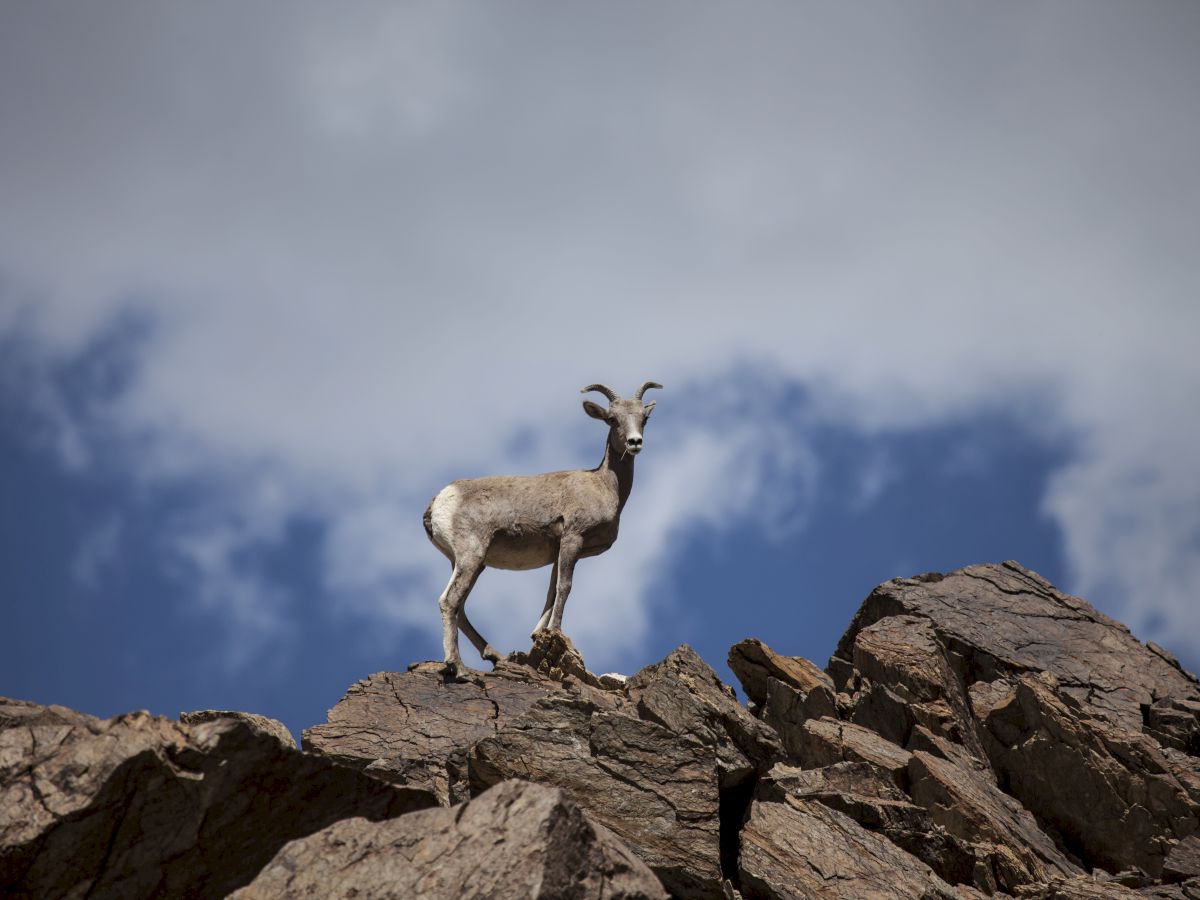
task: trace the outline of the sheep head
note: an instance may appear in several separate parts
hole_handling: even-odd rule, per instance
[[[583,400],[583,408],[589,416],[606,422],[610,427],[609,441],[612,448],[618,454],[638,455],[643,447],[643,431],[645,423],[656,403],[643,404],[642,397],[647,388],[661,389],[663,385],[647,380],[631,398],[622,398],[610,388],[602,384],[593,384],[582,389],[581,394],[596,391],[605,395],[609,401],[607,409],[589,400]]]

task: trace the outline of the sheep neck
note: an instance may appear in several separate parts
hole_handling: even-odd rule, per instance
[[[611,441],[606,442],[605,456],[597,471],[603,474],[610,473],[616,477],[618,500],[618,511],[623,508],[631,492],[634,473],[634,455],[627,453],[618,453],[614,450]]]

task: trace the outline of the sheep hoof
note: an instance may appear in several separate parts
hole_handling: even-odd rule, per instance
[[[443,678],[446,683],[472,683],[483,686],[484,682],[482,673],[468,667],[461,662],[455,663],[447,662],[443,669]]]
[[[495,665],[504,657],[488,643],[485,647],[481,655],[483,659]]]

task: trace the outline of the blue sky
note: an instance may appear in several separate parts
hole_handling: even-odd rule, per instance
[[[633,671],[687,640],[722,671],[726,647],[749,634],[823,663],[863,596],[887,577],[1014,557],[1175,651],[1194,669],[1200,660],[1200,469],[1198,325],[1200,206],[1200,16],[1193,5],[832,4],[557,6],[446,3],[171,7],[120,1],[109,5],[12,3],[0,11],[0,417],[0,594],[15,642],[0,659],[0,693],[94,712],[234,707],[281,717],[295,731],[317,722],[356,678],[440,654],[436,600],[448,571],[419,524],[427,500],[451,478],[596,465],[604,431],[580,411],[578,387],[599,380],[627,392],[648,378],[664,382],[616,548],[580,565],[564,624],[594,669]],[[548,573],[485,572],[471,599],[472,618],[497,646],[519,648],[540,611]]]

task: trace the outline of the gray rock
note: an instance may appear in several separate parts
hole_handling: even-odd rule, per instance
[[[190,726],[140,712],[101,720],[63,708],[0,699],[0,894],[7,896],[117,898],[176,896],[217,898],[248,882],[282,845],[351,815],[381,820],[436,804],[427,791],[393,787],[333,763],[285,747],[279,737],[239,718],[223,717]]]
[[[517,781],[505,781],[456,809],[430,809],[379,823],[356,818],[340,821],[315,834],[287,844],[250,885],[231,895],[238,900],[269,900],[312,897],[375,900],[418,896],[430,900],[495,900],[531,898],[593,900],[665,900],[667,893],[649,869],[608,830],[592,821],[558,789]]]

